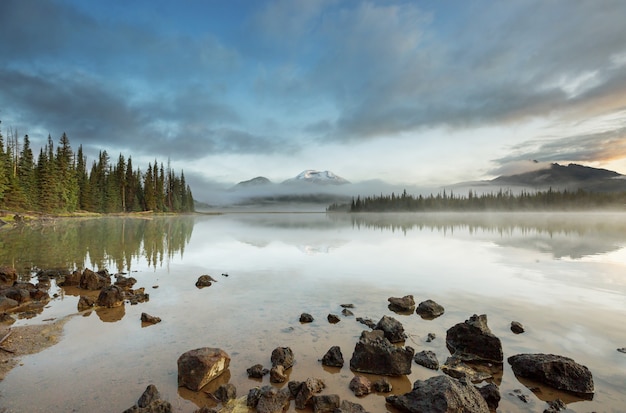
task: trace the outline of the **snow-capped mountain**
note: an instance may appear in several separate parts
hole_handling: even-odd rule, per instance
[[[283,181],[283,184],[294,184],[306,182],[307,183],[321,184],[340,185],[349,183],[349,181],[337,175],[330,171],[305,170],[299,174],[294,178],[286,179],[288,180]]]

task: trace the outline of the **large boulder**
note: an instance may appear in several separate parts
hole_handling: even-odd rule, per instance
[[[124,302],[124,294],[123,290],[119,287],[114,285],[103,288],[100,292],[96,302],[98,306],[110,308],[122,306]]]
[[[414,349],[408,346],[404,347],[399,347],[395,346],[387,339],[386,339],[382,330],[375,330],[371,331],[363,331],[353,353],[350,363],[350,368],[358,372],[392,376],[406,375],[411,373],[411,366],[414,353]]]
[[[429,299],[420,303],[417,308],[415,312],[424,319],[431,320],[440,316],[445,312],[444,307],[434,301]]]
[[[587,367],[579,364],[567,357],[550,354],[519,354],[510,357],[507,359],[510,364],[515,375],[521,377],[540,382],[559,390],[571,392],[580,395],[593,395],[594,391],[594,384],[592,375]]]
[[[459,323],[447,330],[446,337],[446,346],[452,354],[462,359],[470,361],[482,361],[498,363],[503,363],[503,353],[500,339],[491,332],[487,324],[487,316],[483,314],[479,316],[475,314],[463,323]]]
[[[228,368],[230,361],[229,355],[219,348],[214,348],[204,347],[188,351],[181,355],[177,361],[178,367],[178,385],[183,386],[195,391],[198,391],[208,383],[222,374]]]
[[[386,338],[392,343],[396,343],[405,341],[406,336],[403,325],[398,321],[392,317],[387,316],[383,316],[376,325],[375,330],[382,330]]]
[[[415,303],[413,295],[409,295],[402,297],[389,297],[388,300],[390,304],[388,306],[390,310],[395,312],[402,313],[412,313],[415,308]]]
[[[412,391],[403,395],[395,395],[386,397],[386,401],[399,410],[412,413],[420,413],[424,412],[435,413],[489,413],[489,409],[485,400],[476,388],[466,381],[461,381],[445,376],[435,376],[424,381],[418,380],[414,383]]]
[[[95,272],[89,269],[85,269],[82,274],[79,283],[80,288],[90,290],[99,290],[111,284],[111,280],[110,277],[106,271]]]

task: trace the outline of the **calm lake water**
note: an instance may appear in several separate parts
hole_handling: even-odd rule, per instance
[[[223,348],[232,358],[228,372],[204,390],[212,391],[227,380],[236,385],[240,397],[256,386],[270,384],[268,375],[262,380],[247,379],[246,368],[259,363],[269,368],[272,349],[289,345],[297,361],[288,374],[292,381],[316,376],[327,381],[326,393],[361,403],[372,413],[390,411],[381,393],[357,399],[347,388],[352,376],[348,363],[360,334],[366,327],[354,319],[363,316],[377,321],[385,314],[400,320],[409,336],[405,344],[417,350],[433,350],[442,364],[450,354],[445,346],[446,329],[476,314],[487,314],[491,331],[502,340],[505,359],[501,377],[495,378],[501,392],[500,412],[542,412],[548,399],[565,398],[571,412],[622,412],[626,410],[626,355],[615,350],[626,345],[626,214],[446,214],[330,215],[322,214],[237,214],[152,218],[110,218],[62,221],[43,227],[0,232],[0,265],[12,265],[27,274],[26,267],[107,268],[111,273],[128,272],[151,295],[148,302],[110,310],[97,310],[69,317],[60,343],[26,358],[0,384],[0,411],[17,412],[120,412],[133,405],[149,383],[154,383],[176,412],[191,412],[203,405],[216,405],[204,394],[177,388],[177,359],[184,351],[205,346]],[[514,376],[505,358],[517,353],[541,353],[564,354],[591,369],[597,390],[590,402],[543,389],[534,393]],[[14,325],[42,324],[76,313],[80,289],[61,289],[53,283],[50,294],[59,293],[42,312],[18,320]],[[446,314],[430,322],[415,315],[397,315],[388,309],[387,297],[413,294],[417,303],[430,298],[445,306]],[[392,379],[395,394],[409,391],[414,381],[443,373],[414,365],[410,376]],[[318,361],[332,345],[340,345],[346,364],[342,369],[325,368]],[[219,280],[210,287],[198,290],[194,282],[204,273]],[[142,328],[140,317],[143,312],[162,318],[162,323]],[[517,336],[509,330],[513,319],[522,323],[527,331]],[[316,317],[312,324],[299,324],[300,313],[307,312]],[[354,316],[340,316],[343,303],[354,304]],[[342,317],[338,324],[329,324],[326,318],[331,313]],[[514,390],[528,396],[528,403],[521,402]],[[427,333],[436,333],[436,340],[426,343]]]

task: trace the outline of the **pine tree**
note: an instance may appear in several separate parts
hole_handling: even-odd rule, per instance
[[[64,132],[58,146],[55,160],[59,186],[58,184],[59,208],[66,211],[75,211],[79,206],[79,188],[76,173],[76,167],[74,161],[74,155],[70,145],[69,139]]]
[[[28,135],[25,135],[23,141],[22,149],[17,166],[17,172],[18,182],[24,197],[24,207],[27,209],[31,209],[36,205],[37,201],[36,181],[34,159]]]
[[[4,139],[0,131],[0,207],[4,207],[4,195],[7,189],[8,185],[8,159],[5,152],[4,145]]]

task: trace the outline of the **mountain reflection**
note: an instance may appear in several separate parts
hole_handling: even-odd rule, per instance
[[[61,268],[65,269],[82,268],[116,268],[118,272],[131,271],[133,262],[143,257],[151,267],[161,266],[164,261],[182,254],[191,237],[194,223],[194,217],[159,217],[153,218],[109,217],[93,219],[65,219],[40,225],[17,228],[0,233],[0,264],[14,266],[18,271],[39,268]]]

